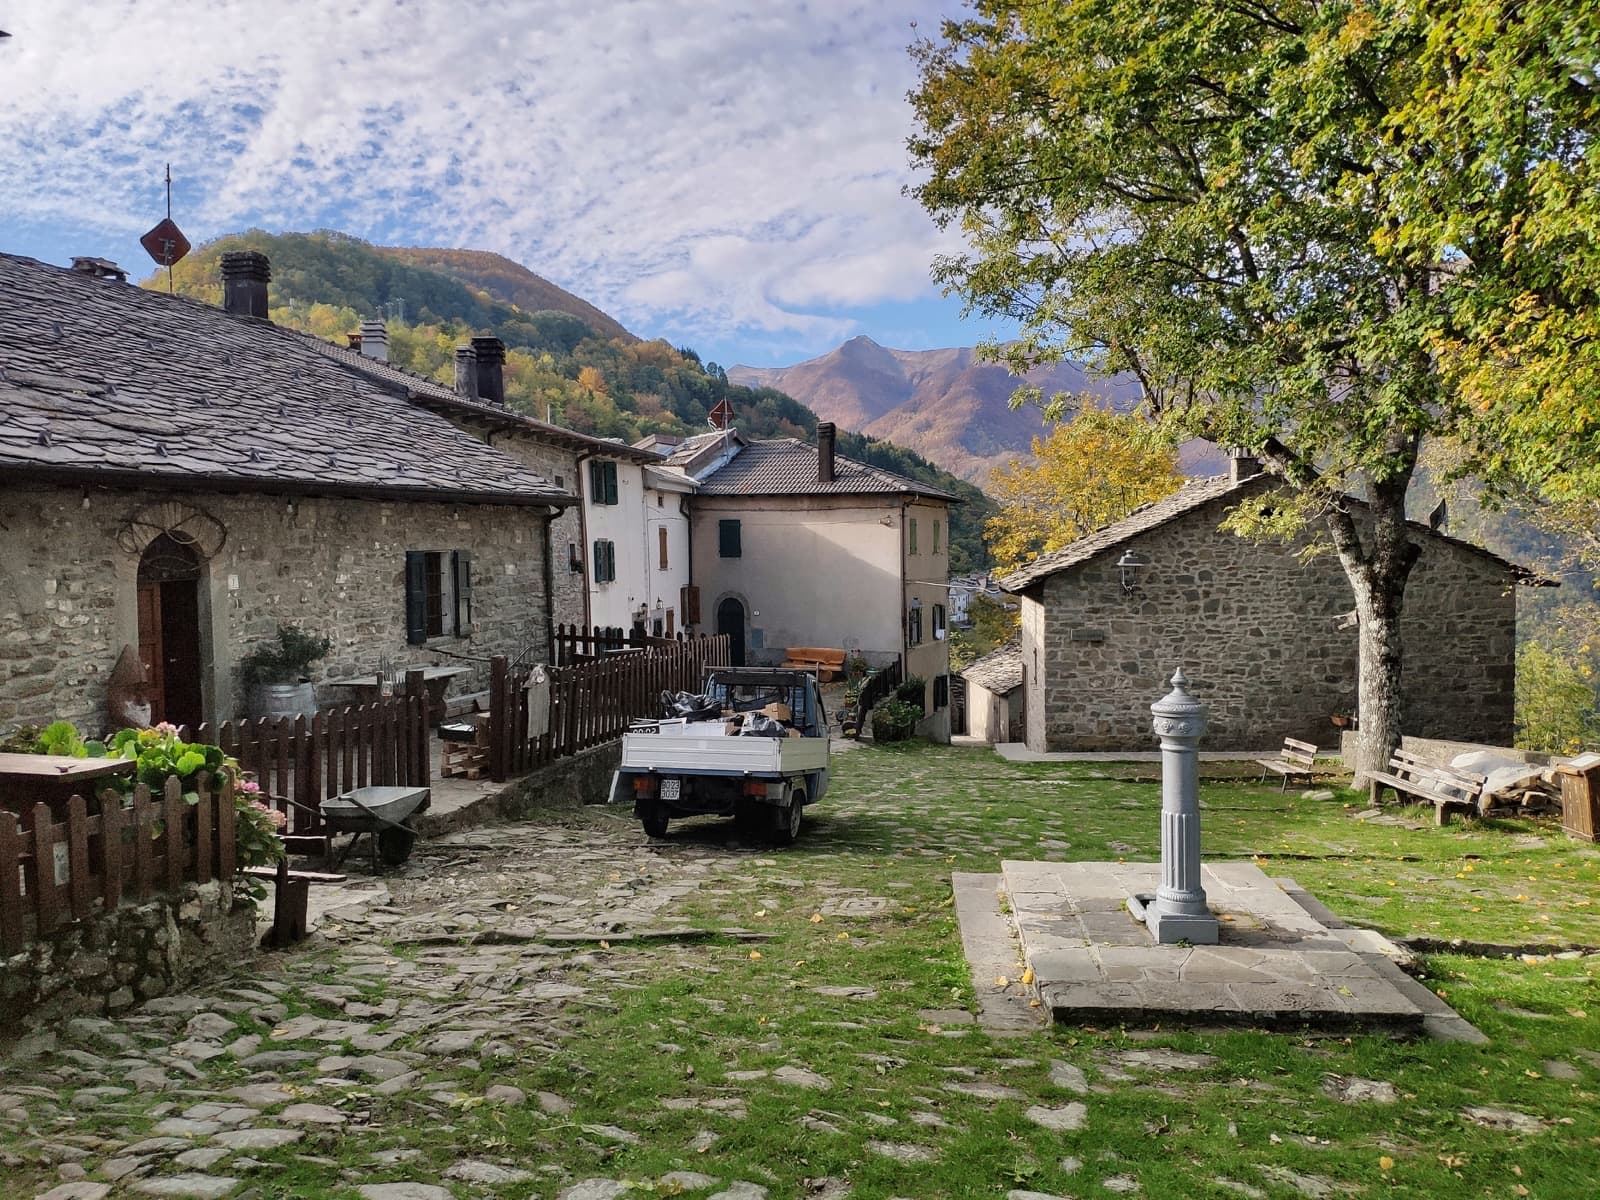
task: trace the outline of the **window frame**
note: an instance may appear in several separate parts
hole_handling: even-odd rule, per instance
[[[470,550],[459,549],[450,551],[406,550],[403,577],[406,644],[419,645],[447,638],[471,638],[473,631],[473,592]]]

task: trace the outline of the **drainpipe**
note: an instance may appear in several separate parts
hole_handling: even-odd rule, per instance
[[[583,599],[583,625],[585,632],[593,626],[590,590],[591,550],[588,538],[584,481],[585,476],[584,465],[594,455],[585,451],[577,456],[575,487],[579,500],[578,509],[580,521],[580,551],[585,567],[582,591]]]

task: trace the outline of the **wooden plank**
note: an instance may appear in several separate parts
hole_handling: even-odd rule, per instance
[[[223,881],[233,878],[236,867],[236,810],[237,800],[234,780],[230,777],[224,781],[222,795],[216,811],[216,876]]]
[[[164,827],[163,838],[166,856],[165,863],[165,889],[170,892],[178,892],[184,881],[185,870],[184,819],[186,806],[183,800],[181,782],[173,775],[167,779],[164,791],[162,810]]]
[[[11,956],[23,948],[25,899],[23,894],[19,864],[23,854],[23,842],[17,822],[9,812],[0,810],[0,953]]]
[[[86,919],[91,913],[92,896],[89,863],[89,820],[87,804],[82,795],[74,794],[68,799],[65,832],[68,849],[69,872],[68,891],[73,917],[78,920]]]
[[[213,874],[213,841],[216,801],[212,795],[213,777],[201,776],[198,801],[194,808],[195,834],[193,880],[202,884],[209,882]]]
[[[110,913],[120,905],[123,886],[124,856],[123,835],[126,824],[121,797],[109,790],[101,796],[100,837],[101,897],[104,910]],[[0,855],[0,864],[4,856]]]
[[[59,919],[59,901],[54,869],[55,828],[49,806],[41,802],[35,805],[32,818],[31,845],[32,857],[28,865],[26,886],[34,901],[38,932],[41,937],[54,931]]]
[[[509,697],[509,676],[508,661],[505,655],[493,655],[490,662],[490,735],[489,758],[490,778],[496,782],[504,782],[508,777],[509,760],[508,743],[512,736]]]
[[[293,794],[291,780],[291,743],[294,725],[289,717],[281,717],[277,720],[274,735],[275,774],[271,791],[274,796],[288,797]]]
[[[151,895],[154,870],[154,852],[152,832],[155,819],[148,785],[140,784],[135,788],[133,812],[134,899],[139,902],[147,901]]]

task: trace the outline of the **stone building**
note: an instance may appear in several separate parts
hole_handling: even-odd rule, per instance
[[[1239,500],[1278,485],[1249,459],[1239,459],[1228,476],[1190,481],[1179,490],[999,581],[1021,600],[1021,661],[1027,745],[1036,750],[1152,749],[1149,704],[1164,692],[1164,681],[1180,665],[1210,712],[1207,749],[1275,749],[1287,735],[1325,746],[1335,737],[1331,716],[1356,714],[1358,646],[1350,585],[1332,553],[1302,559],[1298,546],[1246,539],[1218,528]],[[1544,582],[1480,547],[1412,523],[1411,532],[1422,552],[1406,588],[1404,617],[1404,734],[1509,745],[1512,736],[1517,584]]]
[[[158,718],[189,722],[231,716],[239,709],[235,665],[244,650],[289,623],[334,640],[318,678],[444,661],[473,667],[461,688],[482,688],[484,657],[545,644],[555,596],[548,526],[573,498],[534,464],[447,420],[448,389],[430,405],[368,364],[340,363],[336,349],[265,320],[269,269],[263,255],[246,252],[224,256],[224,308],[133,287],[116,280],[0,254],[0,728],[66,717],[88,732],[104,728],[105,682],[123,646],[137,646],[152,681]]]
[[[1024,711],[1022,683],[1023,679],[1021,649],[1017,643],[1008,643],[977,660],[960,673],[966,684],[967,734],[996,744],[1021,740]]]

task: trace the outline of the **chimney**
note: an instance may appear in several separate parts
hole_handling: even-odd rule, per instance
[[[233,251],[224,253],[221,258],[224,298],[223,305],[226,312],[265,319],[268,314],[268,284],[271,277],[268,257],[257,251]]]
[[[455,390],[461,397],[472,400],[479,399],[479,384],[478,363],[475,349],[470,344],[460,344],[455,349]]]
[[[505,402],[503,375],[503,366],[505,358],[505,346],[502,340],[493,336],[481,336],[470,339],[477,361],[477,389],[479,398],[486,402],[504,406]]]
[[[112,261],[92,256],[74,256],[72,260],[72,270],[95,278],[126,282],[127,271]]]
[[[816,429],[818,457],[818,482],[829,483],[835,481],[835,448],[836,426],[831,422],[819,422]]]
[[[1239,482],[1256,476],[1262,473],[1262,467],[1258,458],[1245,447],[1228,447],[1229,469],[1228,473],[1230,481]]]
[[[365,356],[379,361],[388,362],[388,339],[385,325],[381,320],[370,319],[362,322],[360,326],[359,345],[360,352]]]

